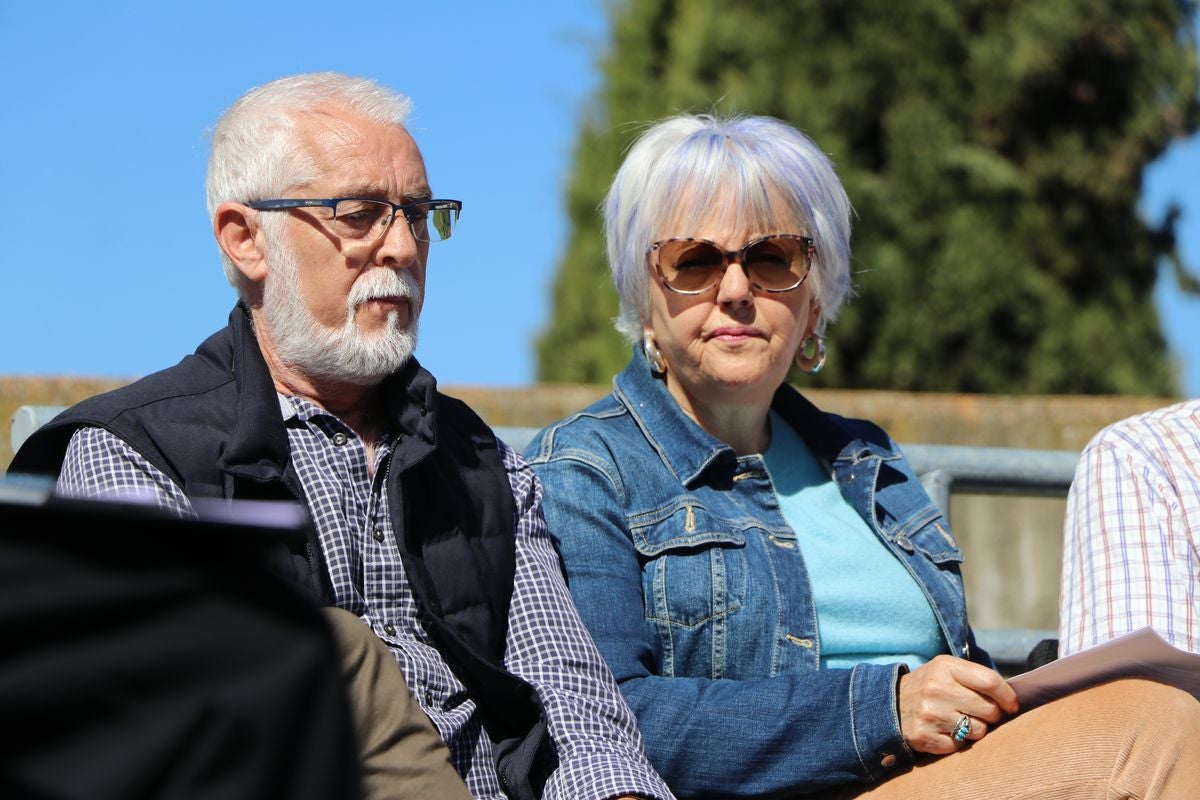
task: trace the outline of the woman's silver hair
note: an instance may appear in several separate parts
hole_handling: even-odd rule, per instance
[[[244,202],[278,197],[290,188],[309,179],[314,167],[299,134],[299,123],[308,114],[332,111],[350,112],[375,122],[403,127],[411,109],[411,100],[370,80],[329,72],[296,75],[278,79],[250,90],[221,115],[213,130],[206,185],[208,210],[211,220],[221,202]],[[244,299],[249,288],[239,270],[222,252],[225,272],[229,281]],[[280,215],[263,214],[260,223],[277,242],[282,229]]]
[[[615,327],[633,344],[641,340],[650,309],[648,248],[657,240],[692,234],[719,215],[765,233],[801,233],[814,239],[816,253],[808,280],[821,309],[819,334],[834,320],[851,291],[850,260],[851,205],[829,159],[807,136],[781,120],[760,116],[719,117],[708,115],[680,115],[655,123],[635,141],[617,173],[603,205],[608,260],[621,304]]]

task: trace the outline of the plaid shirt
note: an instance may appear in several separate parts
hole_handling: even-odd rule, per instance
[[[491,742],[483,732],[476,708],[424,629],[395,544],[384,481],[394,441],[388,436],[376,443],[373,468],[368,470],[366,447],[342,421],[303,399],[280,395],[292,460],[306,494],[306,502],[317,528],[338,606],[359,615],[394,654],[415,697],[449,746],[453,762],[474,797],[504,799],[493,763]],[[521,458],[501,442],[500,449],[515,501],[516,573],[507,634],[505,666],[537,689],[560,765],[545,785],[545,798],[608,798],[626,794],[669,799],[670,792],[645,759],[635,720],[574,609],[541,513],[541,486]],[[140,494],[177,513],[191,514],[191,504],[178,486],[123,441],[101,429],[84,428],[72,438],[58,484],[59,494],[127,498]]]
[[[1066,655],[1148,625],[1177,647],[1200,653],[1200,400],[1194,400],[1125,419],[1101,431],[1083,451],[1070,492],[1065,520],[1062,583],[1060,602],[1060,653]]]

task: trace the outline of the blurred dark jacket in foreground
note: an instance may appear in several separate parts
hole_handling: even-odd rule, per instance
[[[111,503],[52,500],[40,505],[0,502],[0,733],[0,798],[111,798],[341,798],[358,796],[357,755],[332,641],[317,608],[266,569],[265,553],[294,530],[161,517],[154,509]]]

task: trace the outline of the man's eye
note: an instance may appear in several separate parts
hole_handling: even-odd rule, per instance
[[[337,208],[337,220],[341,225],[358,230],[368,230],[387,215],[390,209],[380,204],[361,202],[341,202]]]

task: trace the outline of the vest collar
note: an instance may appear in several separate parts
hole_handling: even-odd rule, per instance
[[[400,437],[392,456],[393,469],[402,471],[418,463],[437,447],[437,433],[436,424],[437,400],[436,381],[432,375],[420,366],[416,359],[410,357],[407,363],[399,370],[386,378],[380,386],[387,416],[393,429]]]
[[[288,463],[288,439],[279,408],[273,381],[259,348],[248,309],[239,302],[229,316],[228,336],[205,342],[197,352],[198,356],[214,359],[231,371],[236,385],[237,416],[228,447],[219,460],[218,465],[222,472],[262,482],[279,479]]]

